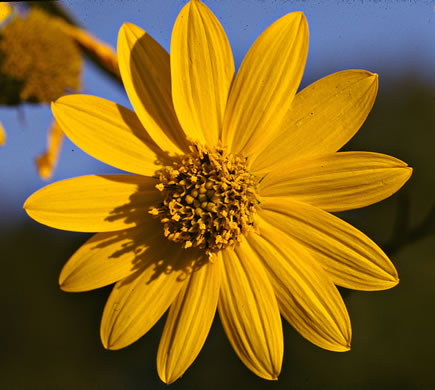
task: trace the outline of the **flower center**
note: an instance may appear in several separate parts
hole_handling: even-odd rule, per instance
[[[22,101],[47,103],[60,97],[67,91],[80,89],[80,77],[82,62],[80,51],[73,39],[64,32],[58,19],[37,8],[32,8],[25,17],[16,16],[5,26],[1,33],[0,46],[0,81],[16,86],[17,92],[8,90],[8,94],[19,95],[8,97],[12,104],[17,104]]]
[[[176,160],[172,166],[161,169],[158,173],[160,177],[160,182],[156,187],[163,194],[163,199],[160,205],[150,210],[151,214],[159,217],[164,226],[164,234],[169,240],[181,243],[184,248],[197,247],[205,249],[207,253],[214,252],[235,244],[240,239],[240,235],[252,229],[256,203],[254,176],[250,174],[247,168],[245,159],[237,155],[227,154],[222,148],[212,152],[196,146],[191,148],[191,153],[183,156]]]

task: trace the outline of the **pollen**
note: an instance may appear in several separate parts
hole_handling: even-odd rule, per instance
[[[72,39],[64,33],[57,19],[38,9],[32,8],[25,17],[16,16],[5,26],[1,34],[0,45],[1,64],[0,68],[1,72],[9,77],[22,83],[20,94],[21,101],[40,102],[49,102],[56,99],[68,91],[80,89],[80,76],[82,64],[82,60],[79,49]]]
[[[158,171],[160,182],[155,188],[162,193],[162,202],[156,207],[151,208],[149,212],[163,223],[164,234],[169,240],[180,243],[184,248],[195,247],[203,249],[209,254],[233,245],[240,240],[240,236],[253,228],[255,210],[258,203],[255,194],[255,177],[248,171],[245,158],[241,156],[226,153],[223,149],[219,148],[212,152],[198,146],[193,146],[190,153],[176,159],[173,164]]]

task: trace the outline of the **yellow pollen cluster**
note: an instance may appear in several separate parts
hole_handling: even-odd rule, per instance
[[[25,18],[16,17],[6,25],[1,33],[0,45],[1,63],[1,72],[14,79],[23,82],[20,97],[21,101],[44,102],[49,102],[58,98],[68,90],[79,90],[82,61],[79,49],[71,38],[63,32],[57,19],[40,10],[33,7]]]
[[[209,152],[197,146],[191,149],[192,153],[183,156],[173,163],[172,167],[166,167],[159,171],[160,182],[156,187],[163,195],[162,203],[157,207],[151,209],[150,214],[159,217],[164,226],[164,234],[169,240],[181,243],[184,248],[197,247],[204,249],[209,253],[217,251],[235,243],[240,239],[240,234],[245,233],[252,228],[256,202],[254,178],[248,171],[243,157],[227,154],[221,148],[214,152]]]

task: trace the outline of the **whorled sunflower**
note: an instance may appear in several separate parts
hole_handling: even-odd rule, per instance
[[[71,24],[62,19],[44,11],[36,6],[32,6],[24,12],[13,5],[2,2],[0,6],[0,104],[13,106],[28,102],[39,104],[49,103],[70,91],[78,91],[81,85],[82,61],[81,49],[92,57],[100,67],[113,77],[120,79],[119,71],[115,51],[109,46],[92,36],[89,32]],[[46,151],[35,159],[39,175],[43,179],[51,179],[56,166],[63,141],[63,132],[54,120],[48,131]],[[0,130],[0,147],[5,141],[5,134]]]
[[[79,95],[62,97],[53,104],[54,117],[70,139],[94,158],[137,175],[105,175],[77,177],[49,185],[32,195],[23,205],[30,216],[39,222],[60,229],[97,233],[74,254],[61,271],[60,284],[64,291],[85,291],[116,283],[104,309],[101,326],[101,340],[106,349],[121,349],[144,335],[169,309],[157,356],[158,375],[169,384],[181,376],[197,356],[211,327],[216,309],[232,346],[245,365],[261,378],[276,379],[280,371],[283,353],[281,313],[302,336],[318,346],[336,352],[350,349],[351,327],[346,308],[335,285],[358,290],[383,290],[398,284],[397,271],[382,250],[361,232],[328,212],[363,207],[390,196],[408,180],[412,171],[404,162],[382,154],[363,152],[337,152],[361,127],[373,105],[378,87],[378,75],[362,70],[348,70],[325,77],[296,94],[302,76],[308,49],[308,26],[302,12],[287,14],[267,28],[253,44],[235,76],[231,50],[222,26],[208,8],[197,0],[191,0],[180,12],[172,33],[171,56],[143,30],[131,24],[124,24],[119,32],[118,57],[123,82],[135,112],[98,97]]]

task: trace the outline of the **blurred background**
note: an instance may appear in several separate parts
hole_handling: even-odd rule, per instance
[[[345,353],[335,353],[322,350],[306,341],[288,325],[284,324],[285,350],[282,372],[277,382],[268,382],[256,377],[237,358],[225,336],[217,317],[204,348],[190,369],[170,388],[201,389],[242,388],[257,389],[412,389],[435,388],[435,333],[435,210],[435,125],[434,120],[435,88],[435,14],[433,1],[410,1],[362,0],[358,1],[204,0],[221,22],[229,38],[237,68],[256,37],[270,24],[288,12],[303,11],[310,26],[310,46],[307,64],[301,88],[328,74],[345,69],[366,69],[379,74],[380,88],[373,111],[359,132],[344,149],[373,151],[393,155],[414,167],[414,174],[402,190],[391,198],[370,207],[338,214],[368,235],[384,249],[397,267],[401,281],[393,290],[379,292],[342,291],[352,321],[353,331],[352,351]],[[43,181],[38,175],[33,159],[46,148],[46,133],[53,119],[48,104],[24,104],[17,106],[0,106],[0,119],[7,134],[6,143],[0,150],[0,258],[3,269],[0,296],[3,306],[0,324],[0,389],[163,389],[167,386],[158,380],[155,361],[163,320],[135,344],[120,351],[104,351],[99,339],[99,322],[110,287],[87,293],[70,294],[60,291],[57,282],[59,272],[68,258],[90,236],[83,234],[58,231],[38,224],[26,216],[22,208],[25,198],[49,182],[86,174],[116,173],[116,170],[93,159],[66,140],[61,151],[57,168],[49,181]],[[143,28],[169,51],[171,30],[177,14],[187,1],[171,0],[76,0],[55,2],[93,35],[116,48],[117,32],[123,22],[132,22]],[[122,88],[90,60],[85,60],[81,78],[81,92],[100,96],[131,108]]]

